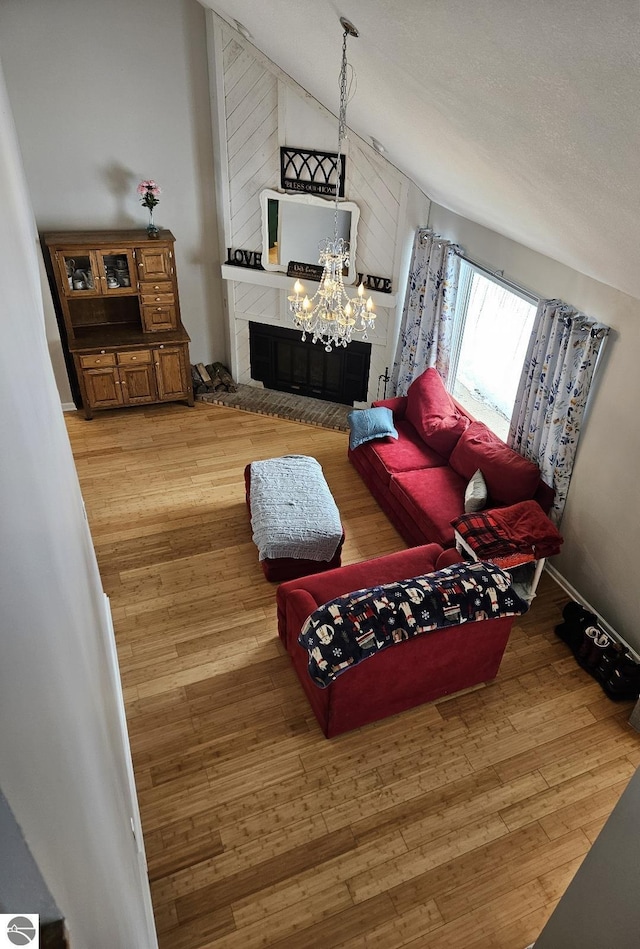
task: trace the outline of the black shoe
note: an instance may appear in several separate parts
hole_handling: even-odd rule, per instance
[[[598,627],[589,625],[584,629],[581,642],[575,654],[578,662],[584,669],[589,669],[590,665],[590,659],[592,651],[594,647],[595,640],[599,633]]]
[[[597,616],[575,601],[569,601],[562,610],[563,619],[567,622],[584,626],[597,624]]]
[[[629,655],[625,654],[619,660],[609,678],[601,684],[608,697],[614,700],[637,700],[640,695],[640,665]]]
[[[584,668],[595,676],[601,661],[607,651],[612,645],[612,640],[605,631],[598,630],[595,636],[590,650],[584,661]]]
[[[624,655],[624,651],[621,645],[609,638],[609,645],[602,651],[595,670],[595,677],[602,683],[607,681],[612,675],[614,670]]]
[[[583,632],[582,628],[569,622],[563,622],[555,627],[554,632],[560,638],[568,645],[574,655],[582,641],[583,636]]]

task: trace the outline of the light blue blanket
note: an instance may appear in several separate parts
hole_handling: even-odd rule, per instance
[[[251,463],[250,496],[251,519],[254,543],[259,550],[259,560],[287,558],[329,561],[334,556],[342,537],[340,514],[324,477],[321,466],[315,458],[302,455],[290,455]]]

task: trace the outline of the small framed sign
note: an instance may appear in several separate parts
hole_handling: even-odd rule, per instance
[[[290,261],[287,268],[287,275],[293,277],[304,278],[319,282],[323,273],[323,267],[319,265],[315,265],[302,262]]]

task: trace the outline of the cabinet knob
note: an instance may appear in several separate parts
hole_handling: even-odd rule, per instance
[[[96,359],[96,364],[98,364],[102,361],[100,359]]]
[[[158,285],[155,285],[154,288],[154,290],[159,291],[159,289],[160,289]]]
[[[160,297],[156,297],[156,302],[159,302],[160,301]]]
[[[101,350],[100,352],[101,354],[105,354],[106,352],[105,350]]]
[[[162,344],[158,347],[161,349],[164,349],[164,344]]]
[[[157,310],[159,312],[163,311],[162,310],[162,307],[158,307]]]
[[[135,356],[134,356],[132,357],[132,361],[134,361],[138,358]]]

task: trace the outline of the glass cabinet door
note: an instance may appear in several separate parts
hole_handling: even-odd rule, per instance
[[[137,284],[133,253],[132,249],[120,249],[96,250],[98,272],[102,287],[101,292],[108,295],[125,295],[137,292]]]
[[[73,296],[94,295],[101,292],[96,259],[93,252],[85,249],[62,251],[58,256],[58,260],[61,271],[61,276],[66,295]]]

